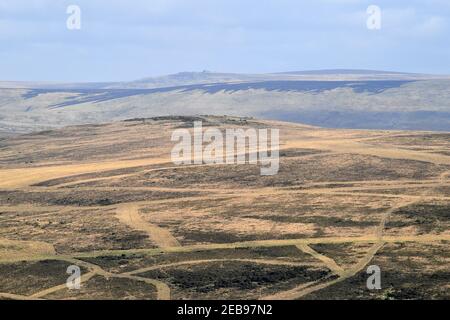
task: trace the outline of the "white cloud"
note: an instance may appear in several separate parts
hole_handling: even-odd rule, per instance
[[[18,57],[29,56],[51,75],[58,74],[58,66],[65,65],[68,59],[74,62],[71,76],[80,80],[87,78],[95,80],[96,75],[117,73],[115,79],[138,77],[174,71],[210,69],[228,71],[272,71],[318,67],[349,66],[359,61],[359,67],[378,67],[370,64],[379,61],[404,68],[408,62],[413,72],[418,65],[423,70],[442,53],[450,50],[449,41],[442,41],[450,33],[447,21],[450,17],[450,0],[321,0],[311,1],[299,0],[76,0],[0,0],[0,51],[5,59],[0,61],[0,70],[12,70],[17,73],[3,73],[2,78],[17,78],[16,74],[24,74],[36,78],[45,78],[46,74],[37,71],[32,75],[35,65],[31,66],[20,62]],[[80,5],[82,12],[82,31],[68,33],[65,22],[67,17],[65,7],[70,4]],[[367,14],[365,9],[373,3],[382,8],[382,29],[378,32],[368,32],[366,25]],[[6,62],[18,61],[12,69]],[[78,62],[77,56],[87,57]],[[152,63],[148,64],[148,57],[152,57]]]
[[[446,32],[447,30],[447,24],[446,20],[442,17],[438,16],[431,16],[424,21],[418,25],[416,29],[418,33],[423,36],[435,36],[440,35]]]

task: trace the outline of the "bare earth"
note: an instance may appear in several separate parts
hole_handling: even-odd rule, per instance
[[[210,116],[201,118],[179,117],[127,121],[101,125],[85,125],[7,138],[0,141],[0,297],[6,299],[447,299],[450,295],[450,133],[324,129],[290,123]],[[180,127],[191,128],[193,120],[202,120],[204,127],[233,128],[280,128],[280,170],[276,176],[261,176],[258,165],[174,165],[170,158],[172,130]],[[373,264],[380,266],[382,273],[382,290],[366,289],[366,267]],[[82,269],[81,290],[69,290],[66,286],[68,265],[77,265]]]

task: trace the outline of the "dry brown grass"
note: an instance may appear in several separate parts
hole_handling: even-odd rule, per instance
[[[78,298],[142,298],[148,285],[150,297],[170,298],[170,290],[164,281],[175,291],[174,298],[191,297],[201,298],[220,297],[235,298],[256,297],[254,288],[220,288],[203,296],[195,281],[185,291],[181,285],[186,274],[196,277],[198,272],[208,272],[212,278],[223,276],[224,283],[234,286],[228,273],[214,275],[212,268],[221,260],[212,254],[216,250],[241,250],[245,248],[267,248],[260,262],[246,255],[226,261],[244,278],[248,273],[239,273],[251,264],[270,263],[281,275],[276,286],[271,282],[265,293],[270,298],[298,298],[329,290],[336,284],[354,279],[386,243],[434,243],[450,240],[449,221],[444,208],[449,205],[449,187],[450,156],[440,151],[447,148],[446,134],[410,133],[355,130],[331,130],[279,122],[227,120],[219,117],[205,119],[221,127],[276,127],[281,129],[280,172],[274,176],[260,177],[258,167],[250,165],[217,165],[173,166],[170,161],[170,134],[174,128],[190,126],[190,120],[140,120],[93,126],[73,127],[57,131],[23,136],[3,141],[0,150],[0,262],[6,265],[19,261],[36,261],[54,259],[83,264],[89,271],[83,279],[106,285],[100,277],[117,277],[117,290],[137,290],[135,294],[97,291],[90,286]],[[123,273],[118,269],[110,273],[95,264],[72,259],[76,257],[93,259],[102,256],[114,261],[119,258],[124,267],[139,255],[154,256],[160,254],[181,256],[165,281],[157,271],[140,276]],[[307,271],[301,280],[292,278],[292,269],[275,253],[280,246],[298,246],[297,252],[310,255],[314,261],[305,260],[296,264],[327,270],[320,278],[311,277]],[[60,285],[34,292],[33,298],[74,298]],[[144,271],[168,268],[168,263],[161,261],[160,265],[140,266]],[[0,288],[0,296],[7,298],[28,298],[5,291]],[[191,256],[183,260],[182,255],[203,252],[202,257],[194,263]],[[258,267],[259,272],[271,272],[269,267]],[[433,263],[426,268],[433,271]]]

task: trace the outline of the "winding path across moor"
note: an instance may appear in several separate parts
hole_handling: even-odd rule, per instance
[[[148,222],[141,217],[139,213],[139,205],[134,203],[128,203],[117,206],[117,218],[123,223],[127,225],[133,229],[142,231],[146,233],[152,242],[156,245],[161,248],[173,247],[180,246],[179,242],[172,236],[169,230],[160,227],[154,224]]]
[[[147,271],[182,266],[224,261],[248,262],[261,264],[298,266],[301,262],[289,262],[272,259],[211,259],[189,260],[143,267],[136,270],[120,273],[109,272],[97,265],[83,259],[104,256],[118,256],[128,254],[157,255],[166,253],[207,251],[217,249],[276,247],[291,245],[296,246],[298,250],[313,257],[318,265],[327,267],[335,277],[317,282],[302,284],[295,288],[262,297],[264,299],[299,299],[310,293],[323,289],[354,276],[366,267],[377,253],[386,243],[399,242],[410,242],[431,243],[444,240],[450,242],[450,234],[407,235],[389,236],[385,234],[385,227],[392,214],[399,209],[426,200],[439,199],[448,200],[449,197],[433,195],[428,190],[450,185],[449,172],[444,172],[438,177],[426,180],[385,181],[381,180],[349,181],[338,187],[327,187],[337,181],[325,181],[315,184],[315,188],[295,191],[295,192],[327,195],[344,194],[359,194],[393,198],[394,204],[383,213],[377,226],[372,233],[359,236],[307,237],[299,239],[275,239],[226,243],[205,243],[182,246],[170,230],[152,222],[139,210],[145,205],[155,203],[161,200],[151,200],[139,202],[127,202],[107,207],[115,209],[115,218],[123,224],[134,230],[143,232],[157,248],[152,248],[117,250],[101,250],[63,254],[57,254],[51,244],[37,241],[24,241],[8,239],[0,239],[0,263],[9,263],[17,261],[61,260],[84,267],[89,271],[80,278],[84,284],[96,275],[108,278],[123,278],[143,282],[155,288],[158,299],[167,300],[171,298],[170,287],[162,281],[138,276]],[[38,183],[58,178],[73,177],[72,181],[49,187],[53,189],[61,188],[75,185],[80,182],[90,182],[131,176],[135,173],[119,174],[97,178],[75,177],[82,174],[152,165],[162,166],[148,171],[169,170],[174,167],[166,167],[170,159],[165,158],[121,159],[102,162],[5,169],[0,169],[0,190],[19,190],[25,188],[31,188]],[[304,148],[322,150],[337,154],[371,155],[393,159],[404,159],[420,161],[441,165],[450,165],[450,157],[442,154],[424,152],[393,147],[369,145],[364,139],[330,139],[329,134],[320,139],[316,136],[312,138],[299,141],[287,141],[281,145],[281,150]],[[349,268],[345,268],[329,257],[314,250],[310,245],[321,243],[367,243],[372,245],[362,258]],[[256,194],[265,195],[293,192],[287,188],[263,188],[259,190],[238,190],[228,189],[218,190],[212,197],[234,194]],[[10,293],[0,293],[0,298],[11,299],[43,299],[50,294],[66,288],[64,283],[27,295],[18,295]],[[421,193],[412,195],[381,192],[385,189],[396,189],[423,188]],[[165,191],[169,188],[150,187],[146,189]],[[204,191],[208,189],[191,187],[190,191]],[[369,190],[379,190],[379,193],[368,193]],[[162,200],[168,202],[172,200]]]

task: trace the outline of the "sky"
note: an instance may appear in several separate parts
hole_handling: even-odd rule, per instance
[[[450,0],[444,0],[266,0],[9,0],[0,0],[0,80],[27,81],[99,82],[108,81],[125,81],[185,71],[203,71],[249,73],[263,73],[336,68],[386,70],[425,73],[450,74]],[[69,5],[77,5],[81,12],[81,29],[67,29],[67,21],[71,14],[66,13]],[[369,29],[366,22],[370,17],[366,10],[372,4],[381,9],[381,29]]]

